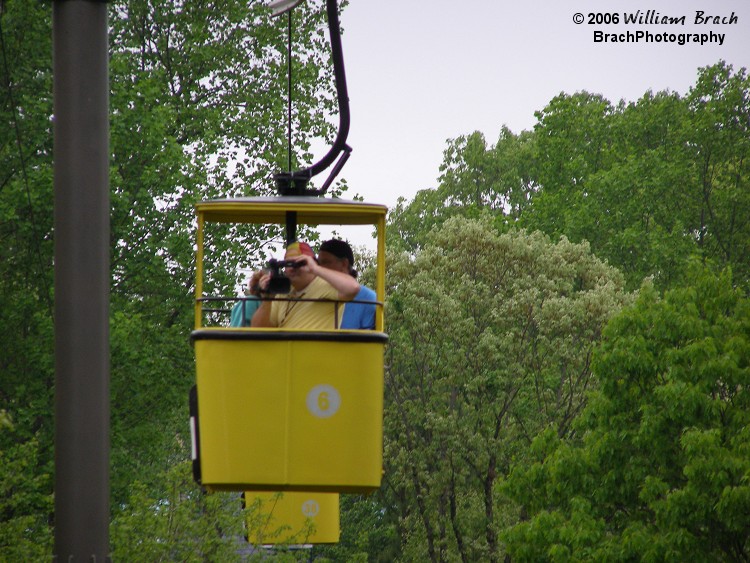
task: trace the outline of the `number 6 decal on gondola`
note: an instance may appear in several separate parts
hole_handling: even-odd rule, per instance
[[[341,404],[341,397],[338,391],[330,385],[324,384],[313,387],[308,393],[306,399],[306,404],[307,408],[312,415],[319,418],[328,418],[334,415],[338,411]]]

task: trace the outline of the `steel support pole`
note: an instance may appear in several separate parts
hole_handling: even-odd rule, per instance
[[[55,336],[55,536],[54,553],[57,562],[103,562],[109,558],[109,337],[109,167],[107,3],[85,0],[56,0],[53,6],[54,136]]]
[[[286,223],[285,230],[286,246],[288,246],[297,240],[297,212],[291,211],[286,211]]]

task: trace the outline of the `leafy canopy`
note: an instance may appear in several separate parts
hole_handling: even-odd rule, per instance
[[[750,301],[732,285],[731,275],[726,272],[718,276],[703,268],[692,268],[694,284],[667,292],[662,299],[650,285],[644,288],[636,303],[611,321],[593,361],[599,388],[575,426],[578,439],[566,442],[550,432],[538,436],[532,447],[537,461],[527,466],[517,466],[502,488],[529,517],[504,533],[511,556],[523,561],[584,560],[662,560],[745,561],[750,553],[747,515],[750,508],[750,392]]]

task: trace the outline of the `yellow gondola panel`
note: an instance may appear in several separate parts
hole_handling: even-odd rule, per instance
[[[196,403],[194,407],[194,463],[197,480],[209,490],[267,491],[370,492],[381,486],[382,466],[383,356],[387,335],[383,332],[384,242],[385,207],[352,202],[330,202],[308,198],[286,198],[282,205],[275,199],[250,198],[246,200],[206,202],[198,205],[198,271],[196,287],[196,329],[192,335],[196,359]],[[375,224],[378,234],[378,277],[376,291],[379,302],[375,331],[353,330],[315,331],[212,327],[202,327],[203,221],[281,223],[291,207],[301,224]]]
[[[244,497],[247,514],[248,541],[255,545],[298,545],[338,543],[340,536],[340,521],[339,494],[333,493],[286,492],[269,493],[245,492]]]

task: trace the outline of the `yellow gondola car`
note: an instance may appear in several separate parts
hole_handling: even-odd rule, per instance
[[[290,545],[324,544],[337,543],[340,537],[340,518],[339,495],[335,493],[281,492],[274,493],[265,492],[245,492],[244,501],[247,512],[248,541],[256,546],[285,544]]]
[[[192,410],[194,434],[194,470],[197,480],[208,490],[368,492],[380,487],[382,466],[383,353],[387,337],[384,331],[383,308],[385,277],[385,205],[305,197],[278,198],[252,198],[206,201],[196,205],[198,223],[195,328],[191,336],[195,347],[197,391]],[[377,233],[376,330],[336,330],[316,331],[204,326],[204,304],[211,298],[203,294],[204,228],[207,223],[285,224],[291,213],[299,225],[374,225]]]

